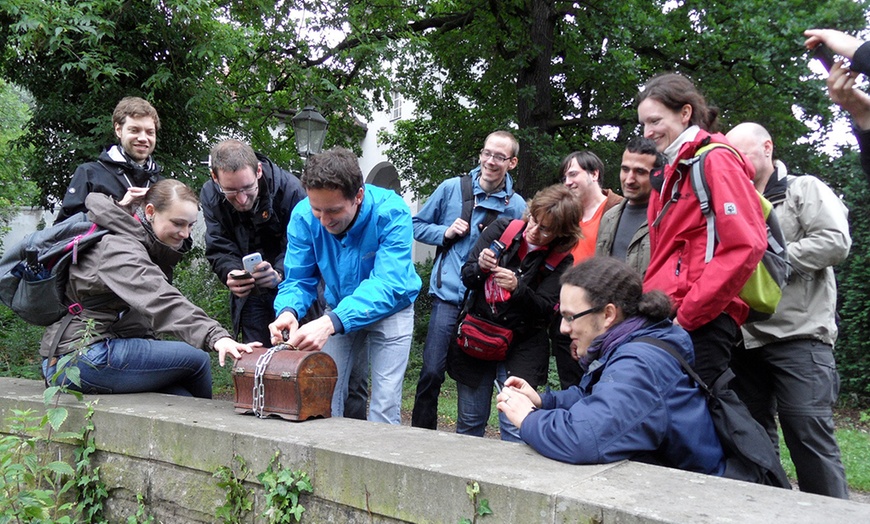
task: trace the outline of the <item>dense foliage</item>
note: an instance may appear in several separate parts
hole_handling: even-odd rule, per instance
[[[300,166],[287,120],[301,107],[313,103],[331,122],[327,142],[357,149],[372,111],[386,108],[395,92],[415,106],[414,117],[398,122],[394,133],[380,135],[406,186],[424,197],[444,178],[469,170],[485,135],[497,127],[512,128],[521,140],[520,164],[513,174],[525,196],[556,180],[557,163],[568,151],[589,148],[614,167],[626,140],[639,132],[633,99],[644,82],[657,73],[676,70],[691,77],[719,110],[724,131],[743,120],[757,121],[773,131],[779,157],[794,171],[816,173],[841,188],[851,209],[855,245],[851,259],[841,268],[843,335],[839,353],[848,391],[870,394],[859,358],[867,321],[863,250],[868,238],[864,180],[853,175],[856,168],[847,158],[834,162],[821,150],[830,135],[833,116],[821,79],[809,71],[801,31],[811,27],[834,27],[852,31],[866,28],[869,0],[727,0],[630,0],[626,2],[579,2],[563,0],[249,0],[0,0],[0,206],[29,191],[14,184],[36,184],[42,205],[56,204],[77,164],[92,159],[114,139],[109,115],[121,96],[138,95],[150,100],[162,115],[155,156],[171,175],[198,187],[207,175],[200,162],[216,139],[230,135],[243,138],[284,166]],[[607,185],[616,188],[617,169],[606,169]],[[29,120],[12,119],[26,106]]]
[[[834,163],[826,177],[838,193],[842,195],[850,212],[849,219],[853,242],[849,257],[837,268],[840,322],[839,327],[840,331],[836,348],[837,366],[841,376],[841,391],[857,398],[870,399],[870,362],[867,358],[867,342],[870,338],[870,316],[868,312],[870,292],[870,186],[867,179],[862,176],[856,155],[851,151]]]

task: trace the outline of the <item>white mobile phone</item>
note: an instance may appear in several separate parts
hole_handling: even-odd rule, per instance
[[[245,270],[249,273],[253,274],[257,265],[262,262],[262,256],[258,253],[254,253],[250,254],[243,257],[242,262]]]

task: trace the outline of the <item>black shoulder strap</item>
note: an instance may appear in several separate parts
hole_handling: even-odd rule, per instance
[[[713,395],[709,386],[701,379],[684,358],[671,343],[664,341],[660,339],[648,336],[644,336],[634,339],[633,341],[643,342],[648,343],[665,351],[678,361],[686,374],[708,395]]]
[[[462,205],[460,217],[467,222],[470,222],[474,205],[474,199],[472,179],[471,175],[464,175],[459,177],[460,179],[460,186],[462,198]]]
[[[474,206],[474,199],[472,179],[471,175],[466,174],[459,176],[459,180],[462,199],[460,218],[470,223],[472,213]],[[459,238],[445,239],[442,245],[436,248],[435,258],[437,267],[435,268],[436,274],[436,285],[439,289],[442,284],[442,280],[443,260],[446,253]]]

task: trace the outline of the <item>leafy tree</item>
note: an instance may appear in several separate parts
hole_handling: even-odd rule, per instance
[[[466,170],[476,162],[475,154],[487,132],[500,127],[514,128],[521,142],[520,163],[514,175],[524,195],[555,181],[558,161],[571,150],[588,148],[598,152],[608,166],[616,166],[626,140],[639,131],[633,99],[643,82],[659,72],[678,71],[692,78],[713,104],[721,108],[725,128],[744,120],[754,120],[778,131],[784,157],[793,165],[807,168],[817,165],[819,143],[797,141],[811,133],[794,112],[798,111],[824,130],[830,125],[831,114],[817,80],[808,81],[802,30],[811,27],[863,28],[867,3],[843,0],[821,3],[786,0],[760,2],[756,0],[716,1],[582,3],[552,0],[510,0],[495,2],[445,0],[428,3],[410,28],[426,28],[405,43],[404,55],[398,58],[396,77],[404,96],[415,101],[420,115],[414,120],[401,122],[393,136],[386,137],[399,172],[419,191],[425,194],[446,177]],[[617,169],[609,168],[609,185],[616,186]]]
[[[13,145],[14,140],[21,136],[30,115],[29,96],[19,88],[0,79],[0,156],[3,160],[0,164],[0,231],[4,231],[14,210],[14,206],[34,203],[37,193],[35,185],[27,179],[26,160],[28,151]]]
[[[364,131],[355,115],[370,116],[369,102],[362,94],[367,82],[379,75],[377,53],[362,41],[352,47],[322,51],[324,44],[308,45],[297,31],[305,2],[209,0],[89,0],[0,0],[0,75],[28,89],[35,96],[34,114],[18,143],[35,151],[28,167],[41,192],[41,204],[50,206],[60,198],[76,165],[91,160],[115,140],[110,115],[119,98],[130,95],[141,96],[156,106],[162,121],[155,156],[169,175],[198,187],[207,175],[200,163],[215,140],[231,135],[249,140],[258,149],[287,165],[298,160],[291,131],[284,123],[296,108],[311,103],[333,110],[326,115],[333,125],[329,136],[334,142],[357,147]],[[323,33],[343,22],[332,16],[305,30]]]
[[[849,210],[850,231],[853,241],[849,256],[836,270],[838,285],[839,338],[835,347],[838,369],[841,375],[841,386],[843,392],[866,401],[870,398],[870,362],[866,357],[867,352],[866,345],[870,337],[870,317],[868,313],[868,297],[870,293],[870,187],[866,178],[862,175],[857,155],[854,151],[847,151],[831,165],[828,178],[835,191],[842,196]]]
[[[32,99],[29,95],[19,88],[0,79],[0,156],[3,160],[0,164],[0,209],[12,205],[29,204],[36,194],[35,186],[27,181],[25,169],[27,152],[14,146],[13,142],[23,134],[23,129],[30,117]]]

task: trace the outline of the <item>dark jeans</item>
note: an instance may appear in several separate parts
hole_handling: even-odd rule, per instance
[[[98,394],[155,392],[211,399],[212,391],[211,361],[208,353],[182,342],[131,338],[103,340],[88,347],[75,365],[80,370],[81,388],[69,383],[63,372],[52,385],[65,384],[71,389],[88,394]],[[52,366],[46,358],[42,365],[44,375],[49,381],[56,372],[56,364]]]
[[[430,429],[437,429],[437,409],[441,386],[445,378],[446,361],[448,349],[451,339],[455,334],[455,325],[460,311],[459,307],[432,296],[432,307],[427,336],[423,351],[423,361],[417,386],[411,422],[412,426]]]
[[[693,369],[705,383],[712,386],[714,382],[730,365],[732,349],[738,341],[739,328],[734,320],[729,315],[722,313],[710,322],[693,331],[689,331],[694,347],[695,359]]]
[[[241,312],[240,321],[241,341],[246,343],[255,342],[261,342],[266,348],[271,347],[271,335],[267,326],[275,320],[275,313],[273,305],[275,293],[262,292],[264,293],[249,295],[245,300]]]
[[[776,420],[777,412],[785,441],[796,470],[801,491],[847,499],[849,493],[839,448],[834,435],[833,407],[839,391],[839,376],[836,369],[832,347],[817,340],[806,339],[778,342],[758,348],[746,349],[741,345],[735,349],[731,366],[737,377],[730,384],[750,410],[753,416],[767,431],[777,450],[779,449]]]
[[[360,420],[367,420],[368,394],[368,379],[370,372],[369,359],[368,340],[366,342],[364,350],[357,352],[354,358],[353,368],[350,375],[348,385],[348,394],[345,400],[344,411],[344,417]]]

